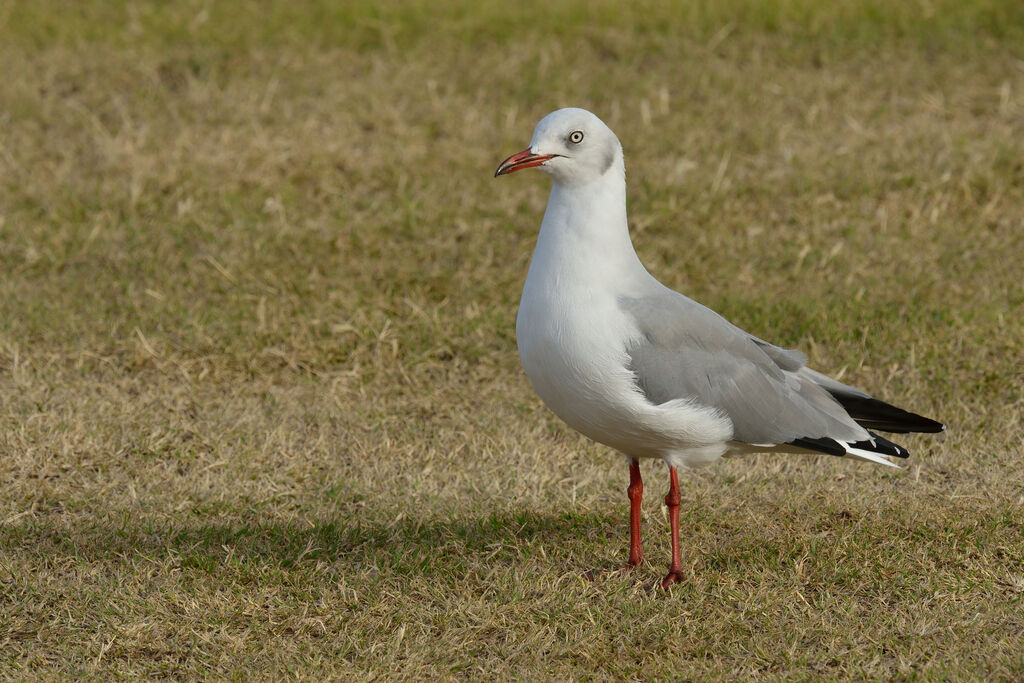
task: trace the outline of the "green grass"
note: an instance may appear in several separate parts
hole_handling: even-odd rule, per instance
[[[0,388],[0,677],[23,679],[86,677],[618,679],[1017,678],[1024,676],[1024,490],[1021,483],[1024,333],[1024,8],[1017,2],[728,2],[713,3],[256,3],[4,3],[0,14]],[[763,337],[808,351],[814,366],[951,425],[944,437],[909,437],[910,467],[896,474],[826,457],[774,456],[727,462],[683,478],[683,553],[688,582],[666,594],[652,589],[669,560],[662,465],[645,464],[647,566],[631,576],[614,572],[627,556],[626,468],[618,456],[573,434],[541,406],[519,369],[514,337],[515,307],[548,192],[540,173],[492,180],[498,161],[525,145],[538,118],[568,104],[590,108],[614,128],[626,149],[632,231],[639,254],[655,275]]]

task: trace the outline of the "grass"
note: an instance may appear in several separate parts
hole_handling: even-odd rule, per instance
[[[0,403],[0,676],[7,678],[730,678],[1020,678],[1024,673],[1024,490],[1021,486],[1024,210],[1024,18],[1019,2],[728,2],[687,4],[469,3],[239,3],[5,3],[0,15]],[[683,478],[683,547],[689,582],[666,595],[651,589],[669,559],[661,466],[647,463],[647,566],[633,576],[613,573],[627,554],[626,468],[619,457],[574,435],[541,407],[518,367],[513,335],[515,308],[548,189],[539,174],[490,179],[498,160],[523,147],[541,115],[567,104],[590,107],[615,129],[626,148],[633,236],[642,259],[658,277],[774,342],[807,350],[815,366],[951,425],[945,437],[909,437],[910,468],[897,474],[826,457],[763,457],[727,462]]]

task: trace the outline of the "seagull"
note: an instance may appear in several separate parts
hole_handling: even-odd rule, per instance
[[[807,355],[772,344],[737,327],[712,310],[663,285],[648,272],[636,254],[628,232],[624,156],[618,137],[595,114],[577,107],[552,111],[537,124],[528,148],[502,161],[494,177],[534,167],[551,177],[553,184],[521,297],[515,328],[520,360],[531,385],[549,409],[575,430],[622,453],[629,461],[630,547],[627,569],[643,563],[640,516],[643,487],[639,462],[645,458],[661,458],[668,466],[670,485],[665,501],[669,513],[672,558],[663,589],[683,581],[679,537],[680,494],[677,471],[707,466],[720,458],[759,452],[811,452],[853,458],[899,468],[889,458],[907,458],[908,450],[875,433],[936,433],[946,429],[942,423],[893,406],[807,367]]]

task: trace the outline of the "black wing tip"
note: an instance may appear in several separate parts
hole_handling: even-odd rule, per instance
[[[885,427],[875,427],[883,431],[888,431],[891,433],[940,433],[946,431],[947,427],[945,424],[932,419],[911,413],[916,420],[912,423],[906,423],[899,425],[901,429],[888,429]]]
[[[839,457],[845,456],[846,450],[842,444],[834,439],[826,437],[817,438],[807,437],[801,437],[788,442],[786,442],[790,445]]]
[[[946,431],[947,427],[944,423],[919,415],[912,413],[907,413],[910,418],[899,424],[901,430],[897,432],[896,430],[890,430],[883,427],[878,427],[883,431],[891,431],[891,433],[940,433]]]
[[[946,430],[946,425],[935,420],[902,409],[875,398],[849,395],[837,392],[830,392],[833,396],[856,422],[867,429],[883,431],[891,433],[938,433]]]
[[[853,447],[868,451],[901,458],[905,459],[909,457],[910,453],[906,448],[884,438],[873,432],[869,432],[872,439],[851,444]]]
[[[794,446],[839,457],[846,456],[851,448],[887,456],[892,456],[905,459],[909,457],[910,453],[907,449],[872,432],[869,432],[871,439],[858,442],[845,443],[829,437],[814,438],[810,437],[803,437],[795,439],[787,443]]]

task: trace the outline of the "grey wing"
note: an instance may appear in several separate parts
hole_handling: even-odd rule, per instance
[[[652,403],[659,404],[675,399],[687,398],[720,411],[732,420],[735,440],[762,445],[789,443],[799,439],[827,438],[856,442],[870,438],[866,430],[859,426],[819,382],[819,377],[854,394],[862,393],[805,367],[806,357],[797,352],[783,349],[750,335],[707,308],[667,288],[649,296],[621,300],[621,304],[633,316],[642,336],[627,349],[631,369],[641,390]]]

